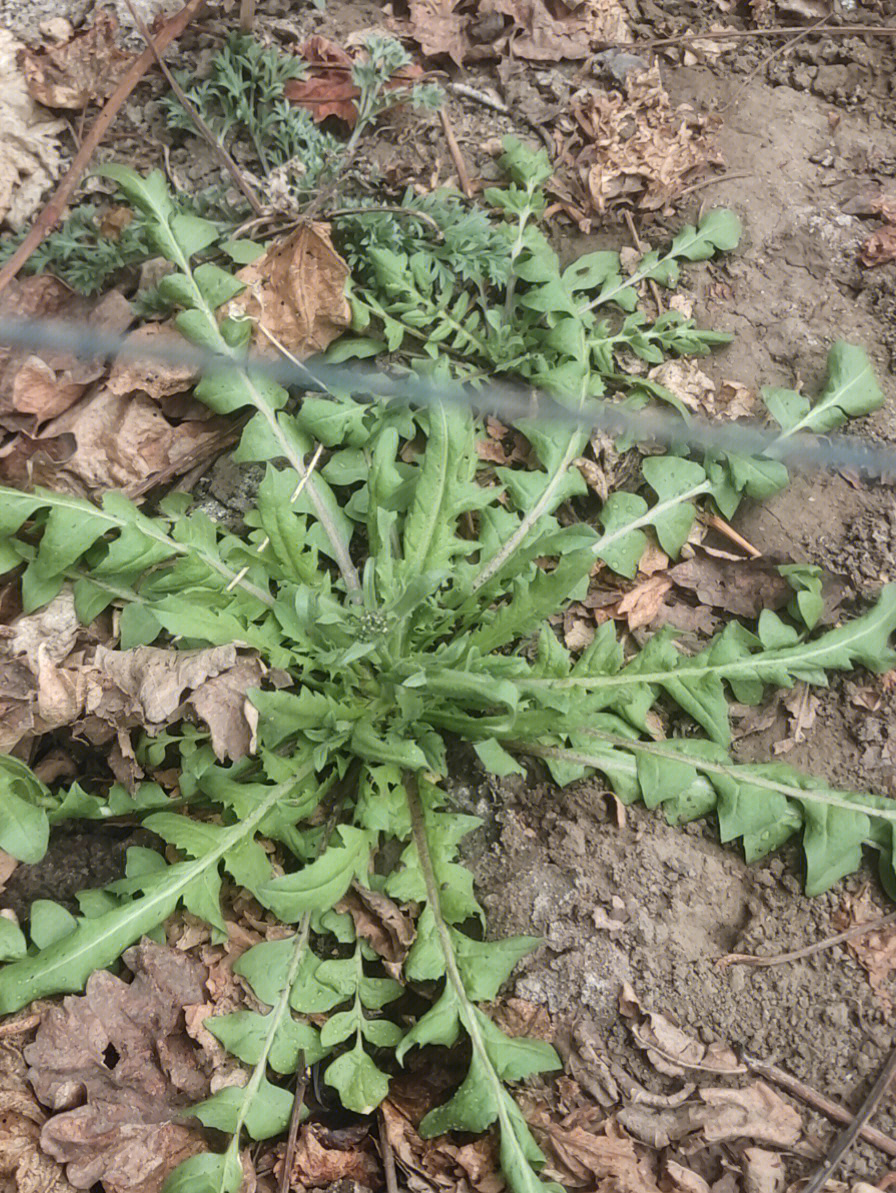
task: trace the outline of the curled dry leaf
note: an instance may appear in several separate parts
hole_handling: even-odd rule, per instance
[[[134,718],[151,733],[177,717],[181,704],[192,708],[210,729],[213,748],[218,758],[236,760],[253,750],[257,713],[245,696],[249,690],[260,686],[266,668],[252,651],[238,656],[236,647],[229,645],[191,651],[181,651],[151,647],[140,647],[127,651],[114,651],[98,645],[94,662],[96,672],[113,680],[118,692],[111,695],[105,689],[95,705],[88,696],[86,711],[108,720],[120,693],[132,703],[125,715]]]
[[[17,53],[25,49],[6,29],[0,29],[0,127],[4,131],[0,143],[0,221],[6,220],[12,228],[19,228],[31,218],[39,207],[44,192],[58,177],[60,170],[59,134],[65,127],[63,121],[48,118],[47,113],[36,104],[28,93],[24,76],[17,66]]]
[[[241,312],[255,320],[258,325],[254,333],[256,348],[270,350],[272,339],[301,359],[324,349],[351,324],[351,309],[345,294],[345,284],[349,274],[348,267],[332,246],[328,223],[312,222],[302,226],[285,239],[271,246],[263,256],[241,270],[237,276],[247,289],[227,307],[227,313],[234,315]]]
[[[676,198],[695,171],[720,160],[712,142],[713,120],[684,104],[674,109],[662,84],[656,64],[650,70],[627,75],[623,92],[593,88],[577,93],[560,125],[563,141],[559,156],[564,175],[587,206],[600,214],[619,202],[633,202],[643,210],[661,210]]]
[[[869,267],[880,265],[896,260],[896,195],[882,195],[874,198],[868,205],[870,212],[879,215],[884,221],[884,225],[864,240],[860,251],[860,259],[863,264]]]
[[[4,1035],[0,1042],[0,1189],[5,1193],[73,1193],[73,1187],[66,1178],[64,1167],[40,1149],[40,1133],[47,1116],[36,1099],[27,1079],[27,1067],[23,1055],[23,1047],[33,1034],[37,1018],[28,1011],[4,1023]]]
[[[587,0],[583,3],[567,4],[561,0],[482,0],[477,5],[464,0],[407,0],[408,18],[394,23],[399,32],[414,39],[426,57],[448,56],[459,66],[466,61],[508,56],[534,61],[549,62],[585,59],[597,43],[631,41],[624,8],[618,0]]]
[[[639,997],[628,983],[624,983],[619,996],[620,1015],[632,1021],[631,1027],[636,1043],[647,1051],[649,1059],[659,1072],[672,1076],[680,1076],[696,1070],[726,1073],[740,1073],[745,1071],[732,1050],[719,1041],[705,1045],[683,1030],[671,1019],[662,1014],[644,1010]]]
[[[55,490],[83,495],[96,495],[113,489],[136,495],[150,486],[154,478],[173,475],[190,465],[218,440],[223,420],[184,421],[176,425],[168,420],[155,402],[141,392],[120,396],[103,387],[46,424],[36,441],[42,445],[69,444],[69,452],[49,465],[31,460],[30,475],[35,482],[51,485]],[[14,452],[7,472],[8,482],[20,480],[14,470]]]
[[[618,615],[625,617],[628,625],[631,630],[650,624],[660,617],[665,606],[665,594],[674,586],[668,575],[656,574],[649,577],[637,585],[620,600],[617,609]]]
[[[616,1116],[620,1124],[639,1141],[655,1149],[686,1141],[686,1151],[692,1152],[712,1144],[746,1140],[774,1147],[792,1147],[802,1136],[802,1122],[799,1113],[774,1090],[763,1082],[755,1081],[738,1090],[716,1087],[704,1088],[699,1091],[700,1102],[689,1102],[678,1107],[658,1110],[639,1105],[623,1108]]]
[[[595,1121],[594,1109],[589,1107],[568,1114],[559,1122],[555,1122],[544,1107],[527,1114],[527,1120],[548,1160],[541,1175],[560,1182],[567,1188],[610,1189],[617,1193],[659,1193],[652,1165],[647,1155],[636,1147],[631,1138],[611,1119]]]
[[[299,1128],[292,1167],[286,1187],[295,1189],[328,1187],[336,1182],[354,1182],[358,1185],[375,1188],[381,1184],[381,1165],[374,1151],[368,1128],[362,1124],[360,1138],[355,1138],[359,1133],[356,1127],[352,1135],[330,1131],[321,1123],[308,1123]],[[283,1156],[275,1163],[274,1172],[278,1179],[282,1177]]]
[[[357,936],[363,938],[383,960],[387,969],[393,977],[398,978],[402,964],[416,936],[415,922],[388,896],[353,883],[348,893],[336,905],[336,910],[348,913],[352,918]]]
[[[71,407],[104,372],[103,363],[59,350],[26,351],[0,347],[0,426],[10,431],[36,428]],[[83,320],[93,329],[114,334],[124,332],[134,318],[130,305],[121,293],[113,291],[97,301],[73,293],[64,283],[48,274],[13,280],[0,296],[0,315],[22,318],[61,318]]]
[[[95,744],[104,744],[118,735],[120,745],[130,729],[140,726],[152,734],[191,710],[209,727],[213,748],[220,759],[238,759],[253,750],[256,711],[247,698],[247,691],[259,686],[267,672],[254,651],[239,651],[232,645],[189,651],[142,646],[126,652],[110,649],[97,641],[99,623],[87,628],[76,623],[71,592],[66,589],[39,613],[19,618],[0,635],[0,749],[6,752],[51,729],[68,726]]]
[[[715,1143],[738,1139],[747,1139],[777,1147],[791,1147],[799,1141],[802,1133],[801,1115],[770,1086],[760,1081],[753,1081],[742,1089],[704,1088],[699,1091],[705,1106],[699,1115],[701,1131],[706,1142]]]
[[[30,96],[49,108],[80,110],[92,102],[98,103],[108,98],[134,60],[132,56],[119,49],[116,43],[118,21],[110,9],[97,9],[93,23],[85,32],[79,33],[63,44],[24,49],[20,58]]]
[[[43,1151],[66,1166],[66,1176],[75,1188],[86,1189],[101,1181],[107,1193],[157,1193],[170,1171],[183,1160],[206,1149],[200,1132],[177,1121],[194,1101],[208,1094],[208,1082],[193,1060],[193,1049],[184,1031],[183,1007],[203,999],[203,970],[198,964],[175,950],[148,942],[127,950],[123,959],[135,976],[130,985],[102,970],[90,977],[84,996],[68,997],[47,1011],[33,1043],[24,1049],[29,1079],[39,1101],[56,1112],[43,1126],[40,1140]]]

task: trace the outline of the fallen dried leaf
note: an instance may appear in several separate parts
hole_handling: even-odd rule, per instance
[[[559,1123],[553,1122],[545,1111],[526,1116],[548,1160],[542,1173],[546,1178],[557,1180],[567,1187],[611,1190],[615,1193],[659,1193],[655,1175],[648,1157],[637,1150],[631,1138],[611,1118],[595,1124],[592,1108],[586,1108],[585,1114],[573,1111]],[[600,1131],[591,1129],[596,1125]]]
[[[466,1187],[480,1193],[502,1193],[506,1184],[500,1174],[496,1141],[491,1135],[458,1146],[448,1135],[425,1140],[417,1134],[416,1125],[419,1119],[406,1099],[400,1098],[400,1091],[394,1091],[380,1106],[385,1132],[396,1158],[407,1175],[410,1188],[419,1190],[437,1188],[452,1192]]]
[[[739,1139],[748,1139],[778,1147],[791,1147],[799,1141],[802,1131],[801,1115],[770,1086],[760,1081],[755,1081],[740,1089],[704,1088],[698,1092],[706,1107],[699,1115],[701,1131],[705,1140],[710,1143]]]
[[[340,1181],[355,1182],[369,1188],[377,1188],[381,1182],[381,1165],[374,1151],[368,1127],[362,1124],[359,1138],[343,1141],[347,1146],[333,1146],[335,1133],[318,1122],[302,1125],[298,1132],[292,1168],[288,1178],[287,1188],[320,1188]],[[274,1173],[280,1179],[282,1175],[283,1159],[282,1154],[274,1165]],[[356,1127],[353,1134],[359,1135]]]
[[[748,1147],[743,1150],[742,1161],[744,1180],[744,1193],[782,1193],[786,1182],[786,1176],[783,1158],[780,1154],[756,1147]]]
[[[5,219],[14,230],[26,223],[38,209],[44,192],[57,178],[60,170],[60,154],[57,136],[65,127],[63,121],[48,117],[46,112],[37,106],[28,93],[24,76],[17,66],[17,54],[25,48],[5,29],[0,29],[0,127],[4,131],[0,143],[0,221]]]
[[[809,20],[820,20],[830,16],[834,10],[833,0],[774,0],[779,13],[803,18]]]
[[[896,926],[888,925],[847,942],[845,946],[868,975],[869,984],[879,1004],[887,1017],[892,1014],[893,1002],[891,991],[893,973],[896,968]],[[835,913],[833,920],[838,930],[845,930],[879,918],[883,912],[872,900],[868,889],[864,888],[856,895],[845,895],[840,909]]]
[[[400,909],[394,901],[385,895],[354,883],[349,891],[336,906],[336,910],[350,913],[354,924],[356,935],[366,940],[383,961],[392,976],[398,978],[401,966],[416,936],[415,922]]]
[[[243,313],[256,321],[255,347],[270,351],[272,339],[301,359],[324,349],[351,324],[351,309],[345,294],[345,285],[349,272],[346,264],[333,248],[327,223],[311,222],[269,248],[265,254],[237,275],[248,289],[226,307],[227,314]]]
[[[309,78],[287,80],[283,94],[291,102],[305,109],[318,124],[331,115],[343,120],[353,128],[358,114],[355,102],[360,94],[351,77],[352,57],[336,44],[321,36],[313,36],[300,47],[298,53],[311,67]]]
[[[116,43],[118,22],[113,12],[100,7],[91,26],[64,43],[47,47],[27,48],[21,54],[20,61],[31,97],[47,107],[80,110],[92,102],[100,102],[108,98],[134,60],[132,56],[119,49]]]
[[[14,858],[4,850],[0,849],[0,894],[3,891],[8,880],[19,864],[18,860]]]
[[[12,431],[29,428],[33,431],[42,423],[59,415],[73,405],[102,374],[105,368],[101,362],[82,359],[69,352],[44,350],[39,353],[0,348],[0,424]],[[13,281],[0,295],[0,315],[22,318],[61,318],[82,320],[94,329],[114,334],[123,332],[132,322],[133,316],[130,305],[121,293],[114,290],[98,301],[75,294],[62,282],[50,275],[39,275]]]
[[[555,1035],[554,1043],[564,1063],[564,1069],[598,1105],[606,1110],[616,1105],[620,1099],[620,1091],[606,1055],[606,1037],[594,1020],[582,1017],[572,1023],[561,1024]]]
[[[259,686],[268,672],[253,651],[238,652],[234,645],[191,651],[146,647],[125,651],[112,650],[97,640],[105,634],[101,621],[85,628],[76,620],[71,590],[66,589],[39,613],[17,619],[0,633],[0,748],[8,752],[24,741],[65,725],[94,744],[105,744],[117,736],[120,748],[130,729],[139,726],[153,734],[191,710],[209,727],[213,748],[220,759],[238,759],[253,750],[256,711],[247,699],[247,691]],[[269,682],[281,683],[279,673],[270,673]]]
[[[680,1193],[710,1193],[711,1188],[708,1182],[696,1172],[677,1163],[668,1158],[665,1165],[665,1172],[672,1182],[676,1191]]]
[[[585,59],[595,44],[603,42],[627,42],[631,40],[624,7],[618,0],[595,0],[566,4],[564,0],[482,0],[476,5],[460,0],[407,0],[408,18],[392,22],[399,32],[414,39],[426,57],[449,56],[459,67],[466,61],[507,56],[542,62]]]
[[[129,335],[125,341],[121,357],[114,364],[105,386],[112,394],[123,396],[141,391],[156,401],[191,390],[198,379],[199,373],[190,367],[164,361],[157,357],[132,359],[128,354],[146,347],[161,354],[168,346],[183,349],[183,336],[171,325],[150,323],[142,326]]]
[[[623,1108],[616,1116],[620,1124],[640,1141],[655,1149],[666,1147],[671,1143],[687,1140],[687,1151],[695,1151],[707,1145],[740,1140],[749,1140],[777,1147],[791,1147],[801,1138],[802,1122],[800,1114],[774,1090],[763,1082],[755,1081],[739,1089],[716,1087],[703,1088],[698,1092],[702,1103],[689,1102],[675,1108],[657,1110],[637,1105]]]
[[[167,1175],[181,1161],[206,1149],[200,1132],[177,1121],[189,1105],[208,1093],[208,1082],[195,1063],[183,1026],[183,1006],[203,999],[203,967],[173,949],[147,942],[126,951],[123,959],[135,976],[129,985],[102,969],[88,980],[85,996],[69,997],[47,1011],[33,1043],[24,1049],[29,1079],[39,1101],[57,1111],[42,1127],[40,1141],[43,1151],[65,1165],[69,1182],[82,1189],[102,1180],[106,1193],[158,1193]]]
[[[634,201],[643,210],[659,210],[675,199],[694,171],[720,159],[710,136],[715,126],[713,118],[698,115],[686,104],[673,109],[655,64],[650,70],[626,75],[624,93],[593,88],[577,93],[559,128],[563,139],[559,157],[565,173],[583,201],[600,214],[618,202]]]
[[[761,559],[735,560],[713,556],[698,548],[693,557],[670,568],[667,574],[676,587],[694,593],[701,605],[722,609],[736,617],[756,618],[765,607],[774,610],[785,606],[793,594],[792,589],[773,564]]]
[[[701,370],[697,361],[691,357],[669,360],[649,370],[647,377],[666,388],[686,406],[692,410],[708,413],[714,410],[716,389],[714,382]]]
[[[642,626],[648,625],[656,619],[664,608],[664,596],[672,587],[672,581],[668,575],[653,575],[637,585],[620,600],[617,609],[618,615],[626,617],[629,628],[633,630]]]
[[[683,1030],[670,1018],[658,1012],[645,1011],[639,997],[628,983],[624,983],[619,996],[620,1014],[633,1021],[632,1030],[636,1043],[647,1051],[649,1059],[659,1072],[672,1076],[680,1076],[692,1070],[739,1073],[744,1071],[732,1050],[719,1041],[705,1045]]]
[[[353,128],[358,116],[356,101],[361,92],[352,79],[351,72],[355,59],[339,46],[316,34],[300,47],[299,54],[310,67],[309,78],[287,80],[283,94],[291,102],[305,109],[318,124],[330,116],[340,119]],[[410,64],[398,71],[386,85],[386,92],[405,87],[423,74],[422,69],[417,64]],[[362,52],[361,57],[366,57],[366,52]]]
[[[118,395],[102,388],[46,424],[35,441],[39,444],[68,443],[71,447],[65,458],[46,465],[31,460],[30,477],[34,482],[51,485],[55,490],[92,495],[115,489],[135,494],[143,491],[152,477],[175,474],[184,463],[192,463],[203,448],[216,443],[223,420],[182,421],[176,425],[168,421],[157,405],[145,394]],[[8,481],[15,483],[16,479],[14,452],[3,461]]]
[[[776,756],[789,752],[794,746],[805,739],[806,732],[814,724],[820,703],[819,697],[811,692],[805,683],[798,683],[782,699],[781,703],[789,712],[789,731],[786,737],[775,742],[772,750]]]
[[[880,215],[885,222],[883,226],[865,239],[860,250],[860,260],[864,265],[871,267],[887,263],[896,259],[896,195],[880,195],[870,201],[868,208],[871,213]]]
[[[259,686],[266,669],[255,654],[239,654],[233,645],[186,651],[149,647],[118,651],[99,645],[94,658],[94,686],[86,701],[86,712],[115,724],[125,724],[134,717],[150,732],[156,731],[176,717],[182,703],[192,707],[209,727],[216,756],[236,760],[249,752],[254,734],[255,716],[251,705],[247,710],[246,691]],[[102,681],[107,678],[115,684],[112,692]]]
[[[64,1169],[52,1158],[43,1153],[39,1143],[41,1128],[47,1117],[35,1098],[27,1079],[27,1068],[22,1051],[40,1021],[40,1016],[27,1011],[3,1023],[3,1037],[0,1041],[0,1190],[4,1193],[73,1193],[73,1187],[66,1178]]]

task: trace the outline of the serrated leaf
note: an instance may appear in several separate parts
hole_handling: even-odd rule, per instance
[[[254,1140],[268,1139],[286,1129],[290,1121],[294,1098],[291,1092],[274,1085],[262,1076],[256,1083],[251,1081],[247,1087],[227,1086],[208,1099],[190,1108],[190,1113],[196,1117],[207,1127],[233,1135],[242,1124]],[[303,1108],[303,1117],[307,1116],[307,1108]]]
[[[262,1015],[255,1012],[239,1011],[233,1013],[206,1019],[203,1024],[230,1052],[245,1064],[255,1065],[261,1057],[271,1025],[271,1015]],[[279,1024],[267,1059],[275,1072],[286,1075],[296,1071],[300,1053],[306,1066],[314,1065],[326,1055],[327,1050],[322,1044],[319,1031],[310,1024],[297,1021],[287,1015]]]
[[[223,1154],[207,1152],[191,1157],[177,1167],[164,1182],[162,1193],[237,1193],[243,1183],[243,1172],[239,1157],[238,1140]]]
[[[338,831],[342,839],[342,845],[332,845],[316,860],[294,874],[287,874],[260,884],[253,892],[259,901],[285,922],[297,922],[305,912],[332,907],[344,894],[354,877],[362,877],[366,872],[370,850],[366,833],[349,826],[342,826]]]

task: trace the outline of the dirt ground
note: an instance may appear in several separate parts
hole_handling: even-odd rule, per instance
[[[671,1014],[704,1044],[719,1039],[786,1070],[806,1084],[850,1108],[858,1107],[893,1046],[890,1010],[848,951],[840,946],[792,963],[765,968],[717,967],[717,958],[730,951],[770,953],[799,948],[837,931],[835,913],[864,886],[882,913],[890,909],[870,869],[813,901],[801,895],[798,853],[787,849],[766,863],[747,868],[736,849],[720,846],[713,823],[670,828],[659,815],[630,807],[620,827],[612,798],[594,781],[557,791],[532,772],[529,781],[490,786],[477,779],[457,788],[458,800],[485,821],[468,848],[493,934],[537,933],[545,943],[516,970],[510,993],[546,1008],[557,1026],[570,1033],[581,1062],[583,1039],[598,1039],[604,1064],[617,1064],[653,1091],[668,1095],[681,1082],[654,1073],[617,1012],[621,983],[629,982],[647,1008]],[[812,393],[822,380],[827,347],[837,338],[855,342],[868,352],[889,402],[852,430],[896,445],[896,263],[869,270],[857,263],[858,248],[872,226],[857,210],[868,191],[896,187],[896,42],[883,38],[809,37],[763,66],[778,41],[747,40],[711,59],[685,65],[680,46],[660,56],[661,75],[673,101],[719,117],[718,144],[728,174],[682,199],[673,216],[641,229],[644,236],[659,243],[662,229],[693,220],[703,204],[731,206],[743,217],[746,233],[738,253],[688,273],[699,324],[734,333],[734,342],[705,365],[711,376],[750,386],[803,384]],[[820,563],[841,580],[847,606],[896,576],[896,492],[892,483],[845,474],[804,474],[776,499],[738,513],[736,528],[775,561]],[[894,692],[859,674],[821,691],[814,719],[786,760],[850,788],[894,794]],[[473,69],[463,80],[496,89],[512,109],[538,121],[585,67],[528,66],[503,84],[485,67]],[[261,27],[338,37],[384,22],[379,6],[330,0],[324,13],[259,2]],[[634,38],[663,37],[717,23],[721,6],[713,0],[627,0]],[[532,139],[532,129],[453,95],[450,116],[473,174],[495,172],[482,143],[508,130]],[[745,728],[736,746],[743,758],[767,758],[788,731],[787,708],[773,702]],[[28,39],[57,2],[0,0],[0,22]],[[862,1143],[845,1168],[844,1179],[877,1181],[889,1166],[884,1154]],[[609,221],[588,236],[557,226],[571,253],[628,238],[624,225]],[[451,166],[435,123],[432,136],[417,136],[416,153],[447,176]],[[850,4],[847,16],[854,23],[879,24],[896,14],[889,0],[876,5]],[[834,1137],[833,1124],[799,1105],[821,1153]],[[886,1103],[874,1120],[879,1129],[896,1137],[896,1111]],[[813,1156],[792,1156],[791,1176],[799,1176]],[[63,895],[51,871],[39,893]],[[171,161],[186,168],[189,152],[175,149]],[[153,115],[129,112],[136,128]],[[76,21],[85,6],[75,2],[68,11]]]

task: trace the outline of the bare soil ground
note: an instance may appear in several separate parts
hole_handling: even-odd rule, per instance
[[[599,1086],[601,1064],[587,1061],[583,1040],[597,1040],[600,1060],[620,1066],[656,1093],[667,1094],[682,1082],[653,1072],[618,1013],[620,984],[630,982],[646,1006],[672,1014],[704,1044],[718,1039],[779,1066],[846,1107],[858,1106],[893,1045],[891,1009],[848,950],[838,947],[792,963],[766,968],[716,967],[727,951],[774,953],[807,945],[837,930],[834,913],[866,886],[872,903],[889,910],[870,869],[814,901],[801,895],[798,855],[787,850],[764,864],[746,867],[737,851],[720,845],[712,823],[677,828],[636,807],[618,824],[613,800],[594,782],[557,791],[533,774],[530,782],[488,786],[475,776],[456,793],[485,822],[469,849],[493,933],[538,933],[545,942],[517,971],[510,993],[547,1009],[556,1027],[572,1034],[571,1050]],[[868,351],[889,401],[878,414],[851,429],[896,444],[896,263],[868,270],[857,263],[858,248],[872,225],[854,212],[856,199],[896,184],[896,78],[892,38],[807,37],[764,66],[762,61],[781,41],[749,40],[709,60],[686,64],[681,46],[661,54],[661,76],[673,100],[720,116],[718,144],[730,174],[682,199],[673,218],[641,228],[644,237],[659,242],[662,228],[693,220],[703,202],[737,209],[747,230],[739,252],[691,275],[699,323],[734,333],[734,342],[705,367],[718,380],[817,388],[831,341],[849,339]],[[817,562],[841,579],[847,599],[866,595],[896,575],[896,493],[892,483],[836,473],[797,475],[781,497],[741,511],[734,525],[773,560]],[[787,759],[848,788],[894,792],[894,691],[859,675],[820,692],[814,722],[805,727]],[[330,0],[326,12],[287,10],[260,0],[260,27],[339,37],[384,22],[379,6]],[[627,0],[633,34],[642,40],[707,27],[725,17],[714,0]],[[507,130],[531,138],[531,127],[453,96],[450,115],[473,176],[495,172],[482,144]],[[575,70],[526,66],[503,90],[511,109],[536,119],[574,82]],[[790,712],[778,702],[746,726],[737,747],[744,758],[769,757],[790,731]],[[0,21],[28,38],[56,3],[2,1]],[[423,137],[418,123],[411,152],[444,180],[451,164],[436,125]],[[846,1179],[878,1180],[889,1167],[885,1155],[861,1143],[846,1166]],[[629,236],[610,220],[588,237],[557,224],[570,254]],[[886,1],[849,8],[855,23],[881,24],[895,12]],[[833,1136],[833,1125],[800,1106],[821,1153]],[[38,880],[39,893],[64,896],[57,869]],[[482,66],[464,78],[503,91],[495,73]],[[887,1102],[874,1123],[896,1137],[896,1113]],[[193,179],[198,168],[177,148],[171,162]],[[794,1155],[790,1176],[799,1176],[813,1158]],[[16,881],[35,884],[37,868],[21,867]],[[71,890],[96,881],[93,873],[71,876]],[[718,1156],[704,1175],[711,1183],[722,1177]],[[154,116],[129,112],[136,133]],[[192,52],[187,38],[178,52],[184,65]],[[77,20],[84,5],[72,4],[68,15]],[[145,141],[137,162],[155,152]]]

